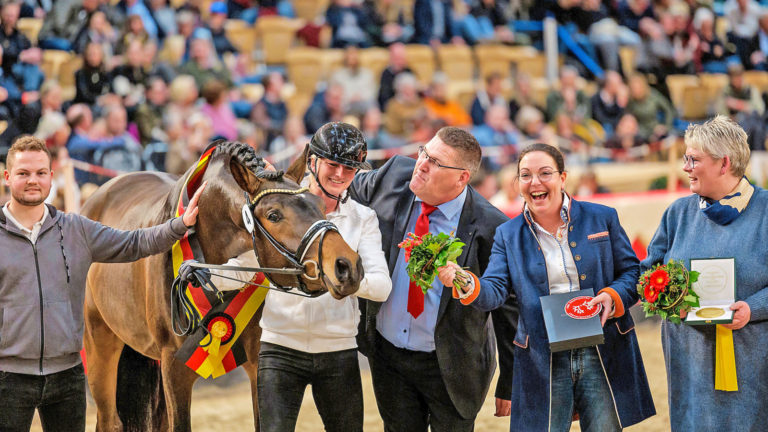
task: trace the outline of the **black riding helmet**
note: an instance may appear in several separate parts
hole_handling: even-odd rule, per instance
[[[365,161],[367,153],[367,145],[362,132],[350,124],[339,122],[331,122],[324,125],[315,132],[309,144],[309,155],[314,155],[352,168],[369,170],[372,166]],[[317,176],[317,158],[313,165],[311,158],[307,157],[307,165],[321,190],[325,195],[342,203],[346,202],[349,197],[349,192],[343,197],[329,193],[322,185]]]
[[[371,165],[365,162],[367,151],[367,145],[364,136],[360,130],[350,124],[339,122],[331,122],[324,125],[318,130],[314,134],[309,144],[310,150],[310,154],[336,162],[346,166],[358,169],[371,170]]]

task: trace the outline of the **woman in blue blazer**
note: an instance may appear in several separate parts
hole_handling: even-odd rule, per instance
[[[638,262],[614,209],[605,206],[572,200],[563,190],[566,176],[562,154],[554,147],[544,144],[533,144],[522,151],[518,165],[518,179],[525,206],[523,214],[501,225],[496,231],[489,265],[481,279],[471,274],[472,282],[465,293],[455,293],[461,302],[486,311],[501,306],[510,295],[519,303],[520,317],[514,340],[514,366],[512,384],[511,431],[568,431],[574,414],[578,414],[582,431],[616,431],[656,414],[629,310],[637,301]],[[555,353],[550,352],[540,301],[540,296],[591,288],[598,293],[591,302],[602,304],[601,320],[606,341],[601,345]],[[440,279],[446,286],[452,286],[455,273],[464,271],[453,263],[440,269]]]

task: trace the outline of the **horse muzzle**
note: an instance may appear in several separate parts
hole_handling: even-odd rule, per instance
[[[340,257],[335,260],[334,274],[339,284],[328,284],[329,293],[336,299],[340,299],[353,294],[357,291],[364,276],[364,271],[361,258],[358,256],[354,263],[345,257]]]

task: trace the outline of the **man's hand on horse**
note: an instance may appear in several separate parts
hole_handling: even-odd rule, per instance
[[[200,186],[191,199],[183,216],[182,219],[186,227],[190,228],[194,226],[196,223],[198,212],[198,201],[207,184],[207,181]]]

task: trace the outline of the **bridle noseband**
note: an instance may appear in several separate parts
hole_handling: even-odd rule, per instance
[[[279,241],[266,229],[258,218],[254,216],[254,210],[257,204],[263,197],[273,194],[283,194],[296,195],[308,192],[308,187],[297,189],[267,189],[258,193],[253,199],[249,199],[247,192],[245,192],[246,203],[242,209],[242,214],[244,225],[251,235],[253,251],[258,260],[259,256],[256,246],[256,228],[275,249],[296,269],[302,270],[300,274],[296,274],[297,287],[286,287],[276,282],[264,268],[265,273],[271,284],[282,291],[299,295],[314,297],[321,295],[324,291],[310,291],[303,282],[303,277],[312,280],[322,279],[327,285],[336,287],[323,271],[322,258],[322,245],[327,231],[334,231],[338,232],[338,228],[331,222],[324,219],[314,222],[304,234],[296,251],[292,251]],[[305,256],[310,246],[319,239],[317,261],[310,260],[304,261]],[[308,264],[313,264],[317,272],[313,277],[306,273],[306,268]],[[296,290],[302,293],[291,292]]]

